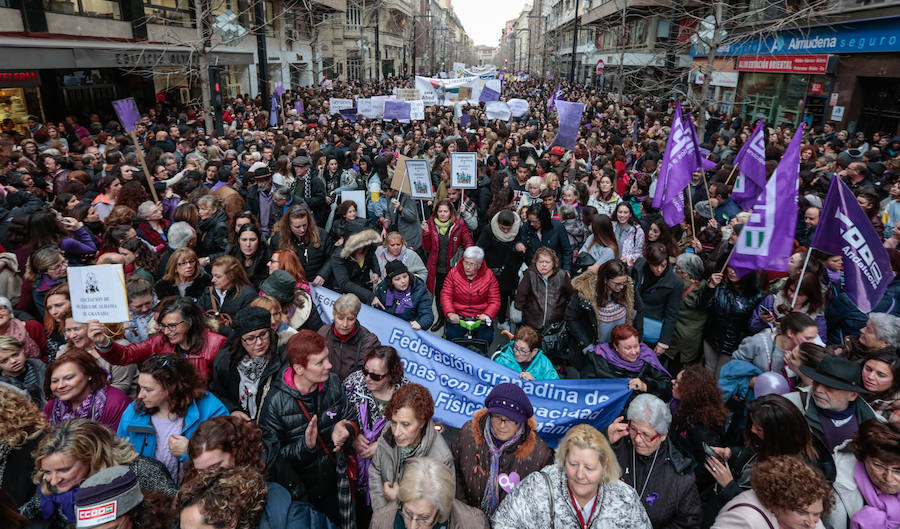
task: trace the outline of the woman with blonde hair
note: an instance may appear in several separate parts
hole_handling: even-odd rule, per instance
[[[206,293],[210,284],[210,278],[199,264],[197,255],[192,248],[184,247],[174,251],[166,263],[166,269],[162,278],[156,282],[154,289],[159,299],[163,299],[170,296],[189,297],[196,300]]]
[[[258,294],[256,290],[252,285],[241,262],[233,256],[225,255],[214,259],[211,268],[212,274],[211,285],[204,294],[199,297],[199,304],[204,311],[211,311],[228,314],[233,319],[237,317],[239,311],[245,308]]]
[[[44,433],[48,427],[47,420],[34,403],[22,392],[5,384],[0,384],[0,448],[0,466],[3,470],[0,480],[0,488],[11,496],[16,506],[21,506],[35,493],[34,483],[22,478],[27,475],[36,467],[32,453],[38,446]]]
[[[61,424],[44,435],[37,449],[32,453],[35,459],[33,481],[38,487],[33,496],[21,507],[20,512],[32,521],[50,521],[49,528],[64,528],[75,524],[74,505],[78,488],[85,479],[103,469],[119,465],[128,466],[136,475],[141,488],[156,491],[172,497],[177,491],[164,466],[155,460],[139,456],[127,440],[116,437],[112,431],[97,422],[84,419],[72,419]]]
[[[613,529],[650,529],[651,525],[647,513],[634,489],[620,480],[621,470],[609,443],[601,432],[586,424],[579,424],[568,432],[557,449],[555,463],[524,478],[501,503],[493,518],[493,529],[529,529],[537,527],[572,527]]]
[[[271,325],[277,334],[279,347],[286,345],[288,339],[299,331],[287,324],[287,318],[282,305],[278,300],[271,296],[267,295],[260,295],[250,303],[249,307],[260,307],[269,311],[271,315]]]

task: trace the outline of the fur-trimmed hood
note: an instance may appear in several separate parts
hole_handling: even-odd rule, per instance
[[[371,246],[376,246],[382,244],[383,240],[381,236],[376,231],[371,229],[366,229],[347,238],[341,251],[341,258],[346,258],[348,257],[358,250]]]
[[[598,313],[596,294],[597,273],[590,270],[588,270],[573,279],[571,283],[582,304],[589,304],[593,310],[595,315]],[[628,282],[625,287],[626,324],[633,325],[634,309],[634,282],[632,278],[628,276]]]
[[[532,417],[527,420],[528,432],[519,442],[513,454],[516,459],[523,459],[529,457],[535,449],[535,441],[537,426],[536,420]],[[484,433],[484,423],[487,418],[488,411],[486,408],[480,410],[475,413],[471,422],[471,428],[474,441],[479,448],[485,444]]]

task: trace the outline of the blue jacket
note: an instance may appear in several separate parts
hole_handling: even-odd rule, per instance
[[[719,385],[723,394],[723,398],[726,402],[733,397],[746,402],[753,400],[755,395],[749,385],[751,379],[763,373],[763,371],[753,364],[749,362],[741,360],[731,360],[721,368],[719,379]]]
[[[267,482],[268,491],[266,505],[256,529],[338,529],[323,513],[318,511],[309,503],[301,501],[292,501],[290,493],[280,484],[272,482]]]
[[[434,321],[434,314],[432,310],[432,300],[423,280],[409,273],[412,280],[412,297],[413,307],[402,312],[398,313],[396,310],[396,305],[388,307],[386,300],[388,279],[386,279],[379,284],[375,291],[375,296],[386,306],[384,311],[408,322],[415,321],[424,329],[429,328]]]
[[[569,242],[568,234],[562,224],[557,220],[551,220],[551,229],[541,233],[539,238],[537,231],[527,223],[522,223],[519,235],[519,240],[525,245],[526,249],[524,258],[526,263],[531,262],[537,249],[543,246],[545,246],[556,252],[560,261],[560,269],[570,271],[573,256],[573,252]]]
[[[123,413],[118,426],[117,435],[128,440],[139,454],[151,458],[155,458],[156,450],[156,433],[151,421],[151,415],[147,413],[136,413],[133,401]],[[191,403],[187,410],[181,435],[190,438],[200,423],[212,417],[228,415],[228,411],[218,398],[211,393],[207,393],[204,397]],[[185,461],[189,458],[186,453],[181,457],[181,461]]]
[[[536,380],[555,380],[560,378],[552,363],[540,349],[525,371],[529,372]],[[510,341],[509,343],[501,348],[498,355],[495,359],[496,362],[517,372],[523,371],[519,363],[516,361],[513,350],[514,341]]]
[[[872,310],[871,312],[881,312],[888,313],[892,315],[900,317],[900,303],[898,303],[898,298],[900,298],[900,278],[895,278],[888,286],[882,298]]]
[[[715,208],[714,215],[715,220],[718,222],[719,226],[723,226],[727,225],[729,221],[737,216],[742,210],[740,206],[735,201],[729,197],[723,201]]]

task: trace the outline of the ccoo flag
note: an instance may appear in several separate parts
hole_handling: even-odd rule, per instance
[[[751,207],[766,185],[766,175],[764,137],[764,120],[760,119],[748,141],[740,149],[733,162],[739,173],[735,181],[732,198],[741,208],[745,210]]]
[[[667,225],[674,226],[684,220],[684,190],[690,183],[692,171],[696,169],[699,163],[695,144],[691,132],[682,118],[682,109],[678,101],[670,132],[659,173],[653,204],[654,208],[660,209]]]
[[[798,213],[798,204],[799,156],[803,130],[805,123],[801,123],[781,160],[762,192],[751,206],[752,211],[748,222],[744,225],[730,261],[730,265],[739,277],[756,270],[787,271],[789,259],[792,252]]]
[[[836,175],[832,180],[821,214],[819,223],[810,245],[829,254],[842,256],[844,260],[845,289],[847,294],[862,312],[868,312],[879,302],[894,276],[888,255],[878,235],[850,189]]]

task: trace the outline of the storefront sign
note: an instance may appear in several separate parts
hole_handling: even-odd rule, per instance
[[[19,70],[17,71],[0,71],[0,87],[25,87],[40,86],[40,77],[38,71],[32,70]]]
[[[810,84],[809,94],[824,94],[824,83],[820,81],[812,81]]]
[[[767,55],[781,55],[841,53],[879,53],[900,51],[900,33],[896,30],[900,22],[900,17],[892,17],[863,22],[857,22],[799,29],[781,32],[774,36],[756,40],[744,40],[731,44],[725,44],[717,49],[716,56]],[[705,56],[705,53],[700,53],[692,45],[691,56]]]
[[[840,95],[836,92],[833,92],[830,97],[830,102],[828,103],[832,106],[836,105],[838,101],[838,95]]]
[[[151,67],[159,65],[162,66],[180,66],[189,65],[191,61],[191,56],[189,52],[171,51],[158,51],[145,50],[141,51],[131,51],[115,52],[115,58],[116,66],[123,67]]]
[[[798,56],[775,57],[767,56],[747,56],[738,58],[737,70],[742,71],[780,73],[815,74],[825,74],[828,69],[829,55],[802,55]]]

